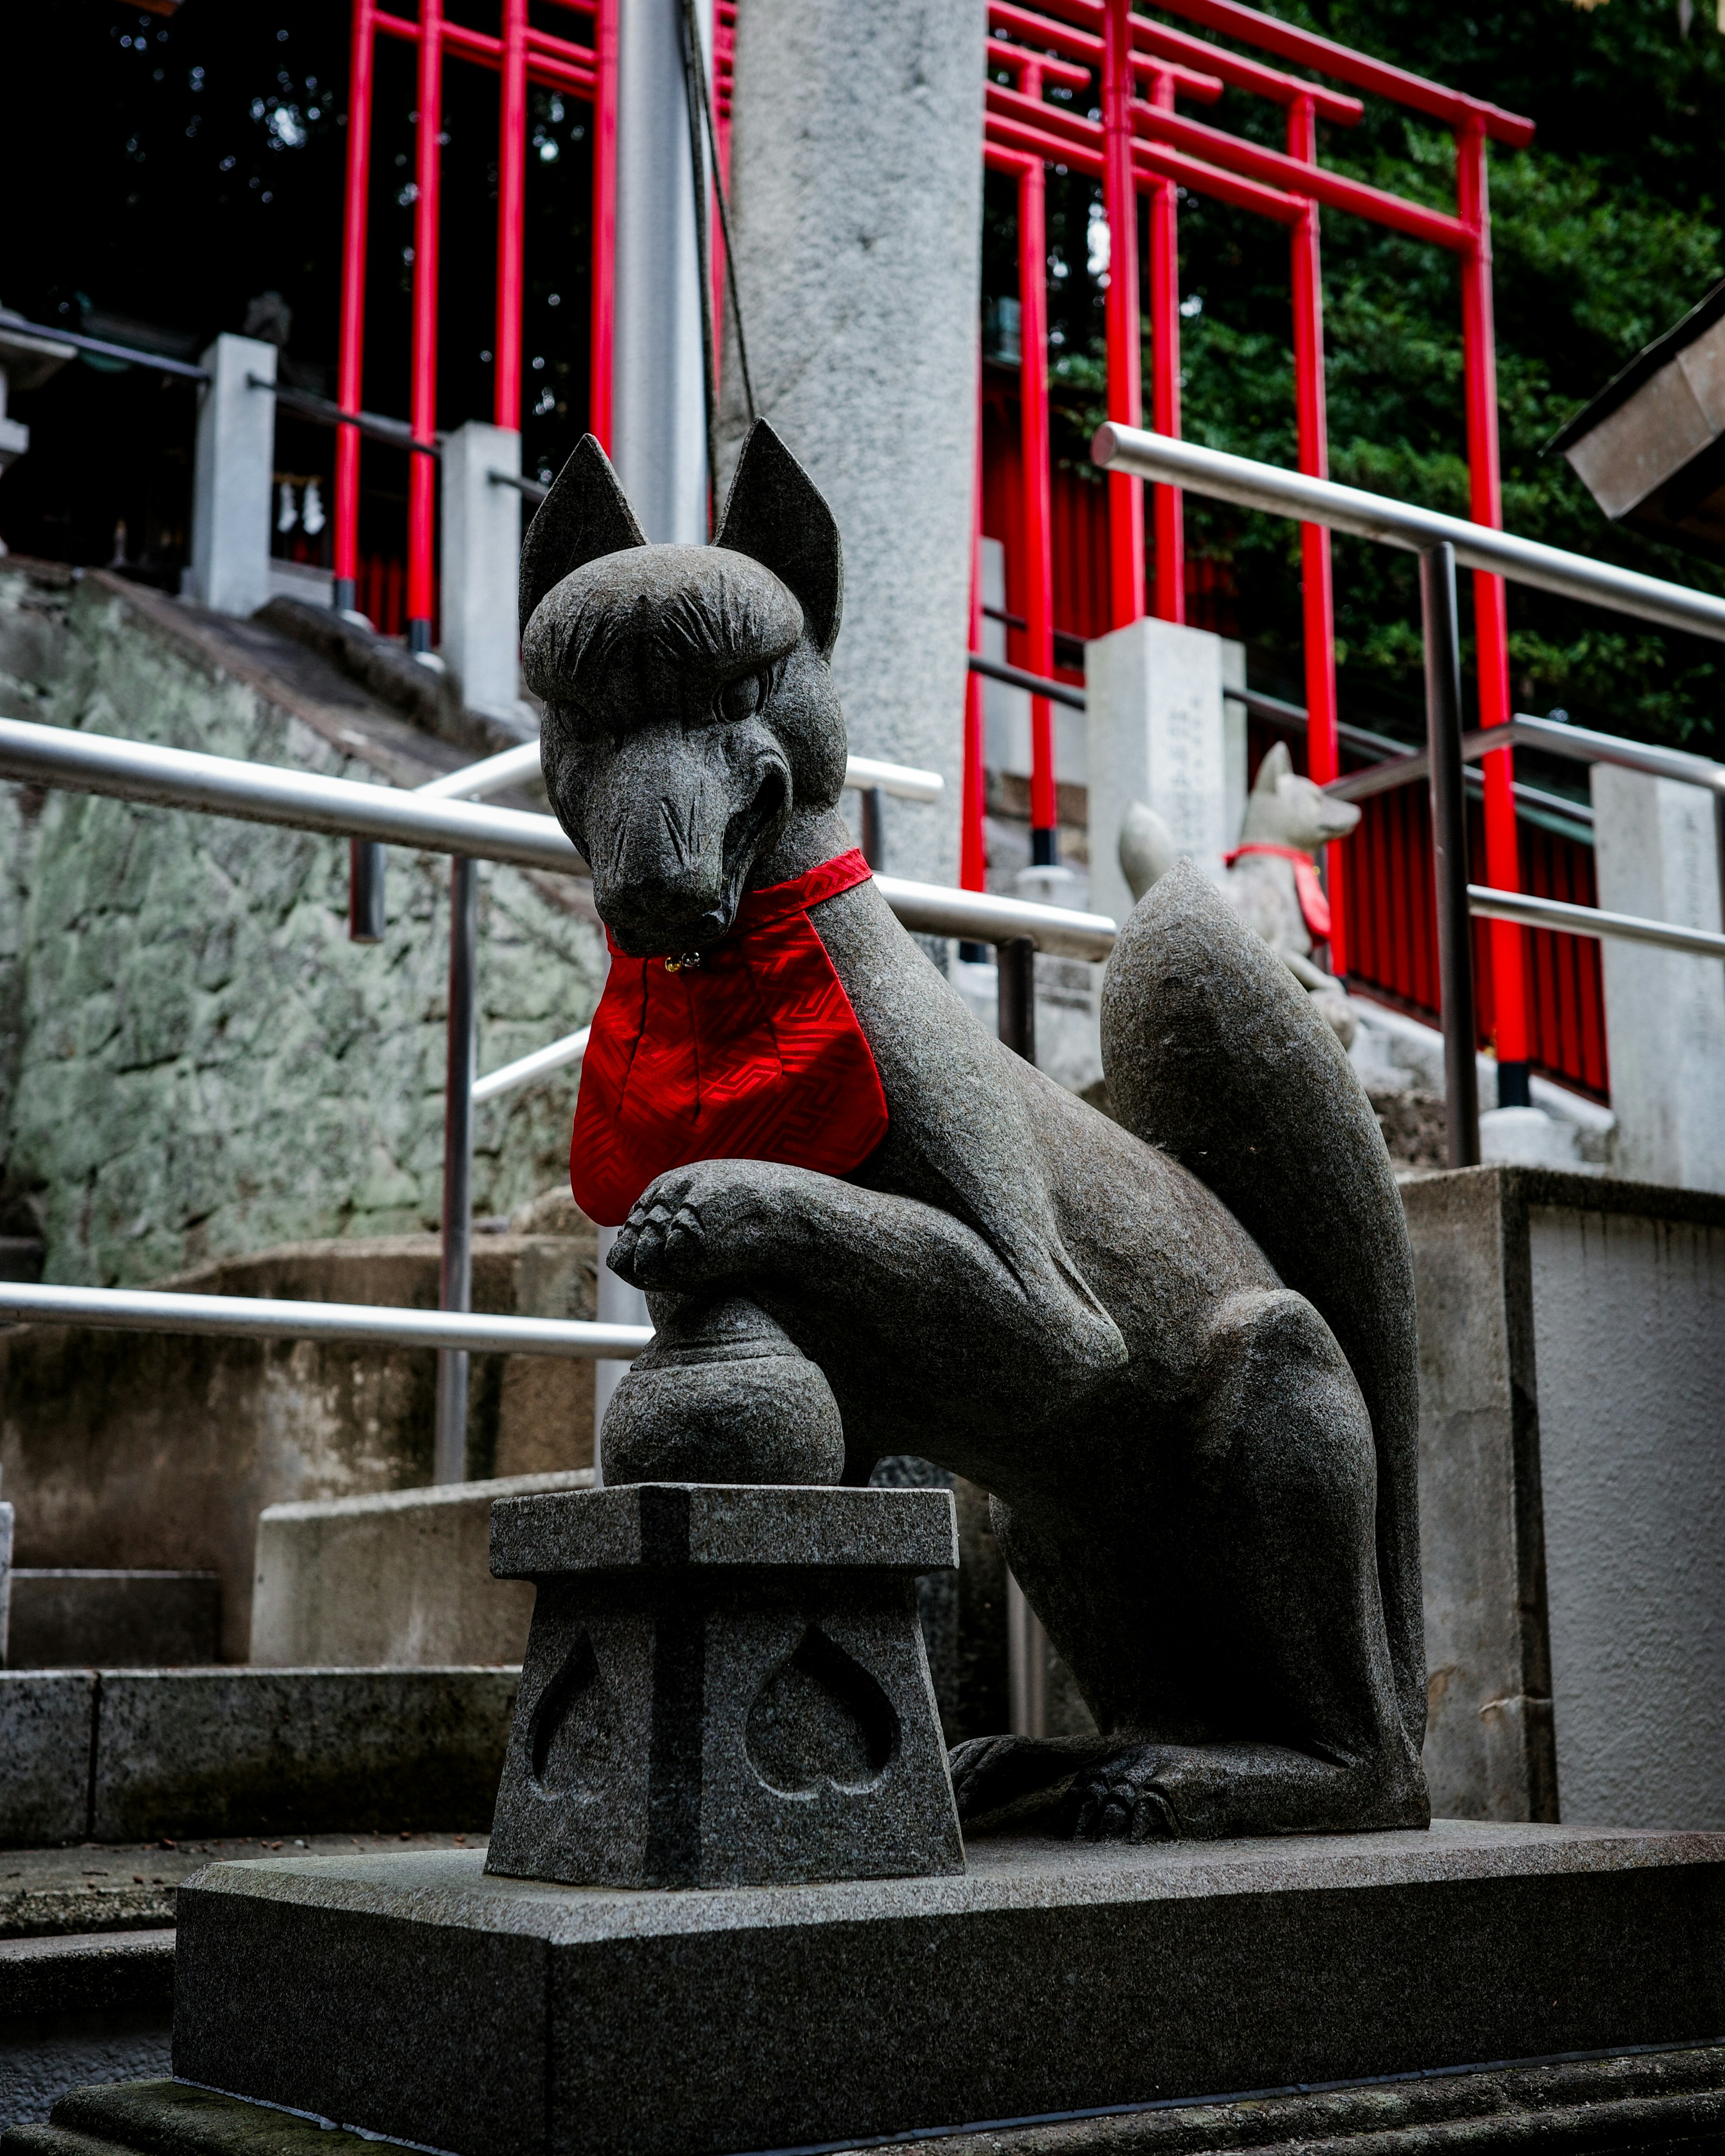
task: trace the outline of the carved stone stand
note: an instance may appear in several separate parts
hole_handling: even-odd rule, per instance
[[[503,1500],[493,1510],[491,1570],[499,1577],[534,1578],[538,1594],[486,1866],[490,1873],[584,1886],[674,1888],[961,1873],[965,1861],[916,1604],[916,1576],[957,1563],[952,1498],[946,1491],[648,1484]]]

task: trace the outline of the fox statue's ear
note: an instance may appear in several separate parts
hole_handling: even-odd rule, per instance
[[[1252,790],[1255,793],[1275,793],[1283,778],[1292,775],[1293,767],[1289,751],[1285,742],[1278,741],[1266,753],[1260,764]]]
[[[822,495],[768,424],[757,420],[744,440],[720,531],[714,544],[754,557],[779,578],[801,604],[808,627],[824,660],[829,655],[838,634],[842,606],[842,555],[837,524]]]
[[[545,594],[574,570],[600,557],[647,544],[614,469],[594,435],[584,435],[536,511],[524,536],[520,562],[519,626],[523,634]]]

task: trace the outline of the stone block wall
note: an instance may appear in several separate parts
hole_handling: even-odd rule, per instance
[[[439,1218],[449,915],[447,860],[395,851],[389,857],[390,935],[380,947],[347,940],[347,846],[341,840],[88,796],[0,785],[0,1233],[39,1232],[50,1281],[139,1284],[230,1254],[314,1237],[396,1235],[434,1228]],[[338,679],[333,668],[253,624],[228,624],[104,576],[0,562],[0,710],[9,716],[336,776],[413,784],[465,759]],[[480,870],[480,1068],[488,1070],[585,1023],[598,997],[602,948],[584,882],[486,865]],[[475,1187],[479,1214],[503,1214],[564,1176],[576,1081],[570,1071],[480,1109]],[[251,664],[232,647],[249,634]]]

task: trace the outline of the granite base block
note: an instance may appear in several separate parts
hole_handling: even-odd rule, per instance
[[[1219,2151],[1297,2152],[1305,2156],[1574,2156],[1713,2155],[1725,2138],[1725,2045],[1400,2077],[1329,2089],[1279,2092],[1040,2122],[1001,2123],[938,2137],[939,2156],[1206,2156]],[[54,2106],[51,2124],[28,2127],[0,2140],[0,2156],[376,2156],[377,2143],[324,2123],[169,2080],[141,2080],[123,2085],[75,2089]]]
[[[680,2156],[855,2143],[872,2136],[1577,2053],[1716,2042],[1725,2030],[1725,1837],[1444,1823],[1430,1831],[1157,1848],[973,1841],[963,1877],[674,1892],[572,1888],[487,1876],[477,1851],[213,1865],[180,1891],[174,2069],[181,2079],[463,2156],[583,2148],[585,2156]]]

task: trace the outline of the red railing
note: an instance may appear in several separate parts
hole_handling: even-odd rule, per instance
[[[1299,469],[1321,476],[1327,470],[1319,238],[1322,208],[1356,214],[1446,249],[1458,257],[1471,517],[1502,525],[1486,144],[1526,145],[1532,123],[1230,0],[1159,0],[1160,11],[1330,79],[1313,81],[1131,11],[1130,0],[990,0],[984,158],[1018,179],[1021,333],[1019,500],[1001,536],[1029,562],[1019,573],[1027,667],[1048,674],[1053,656],[1040,601],[1051,578],[1037,556],[1052,545],[1053,512],[1041,472],[1047,437],[1041,176],[1050,162],[1101,180],[1111,249],[1106,306],[1109,417],[1140,425],[1137,195],[1149,196],[1152,424],[1162,433],[1180,432],[1177,214],[1182,189],[1261,214],[1288,228]],[[1357,90],[1445,123],[1455,135],[1455,211],[1451,214],[1372,187],[1317,163],[1316,121],[1349,126],[1363,116]],[[1306,690],[1312,774],[1327,780],[1339,773],[1328,531],[1301,526]],[[1146,609],[1142,482],[1111,474],[1106,607],[1111,626],[1137,619]],[[1476,573],[1479,714],[1487,726],[1511,716],[1503,583]],[[1527,1061],[1529,1010],[1523,931],[1497,922],[1488,931],[1504,1060]],[[1154,611],[1163,619],[1186,619],[1189,593],[1179,490],[1153,488]],[[1515,889],[1521,875],[1510,752],[1486,758],[1483,866],[1493,886]],[[1180,100],[1212,105],[1232,91],[1271,100],[1286,112],[1286,150],[1276,151],[1177,110]],[[1052,858],[1054,777],[1046,704],[1033,701],[1032,841],[1036,858]],[[1338,928],[1332,952],[1339,971],[1351,966],[1347,856],[1332,847],[1328,868]],[[981,873],[980,829],[966,829],[963,857],[971,881]],[[966,818],[979,818],[983,788],[967,774]],[[1050,91],[1082,85],[1078,104],[1050,100]],[[973,712],[969,753],[982,739]]]

